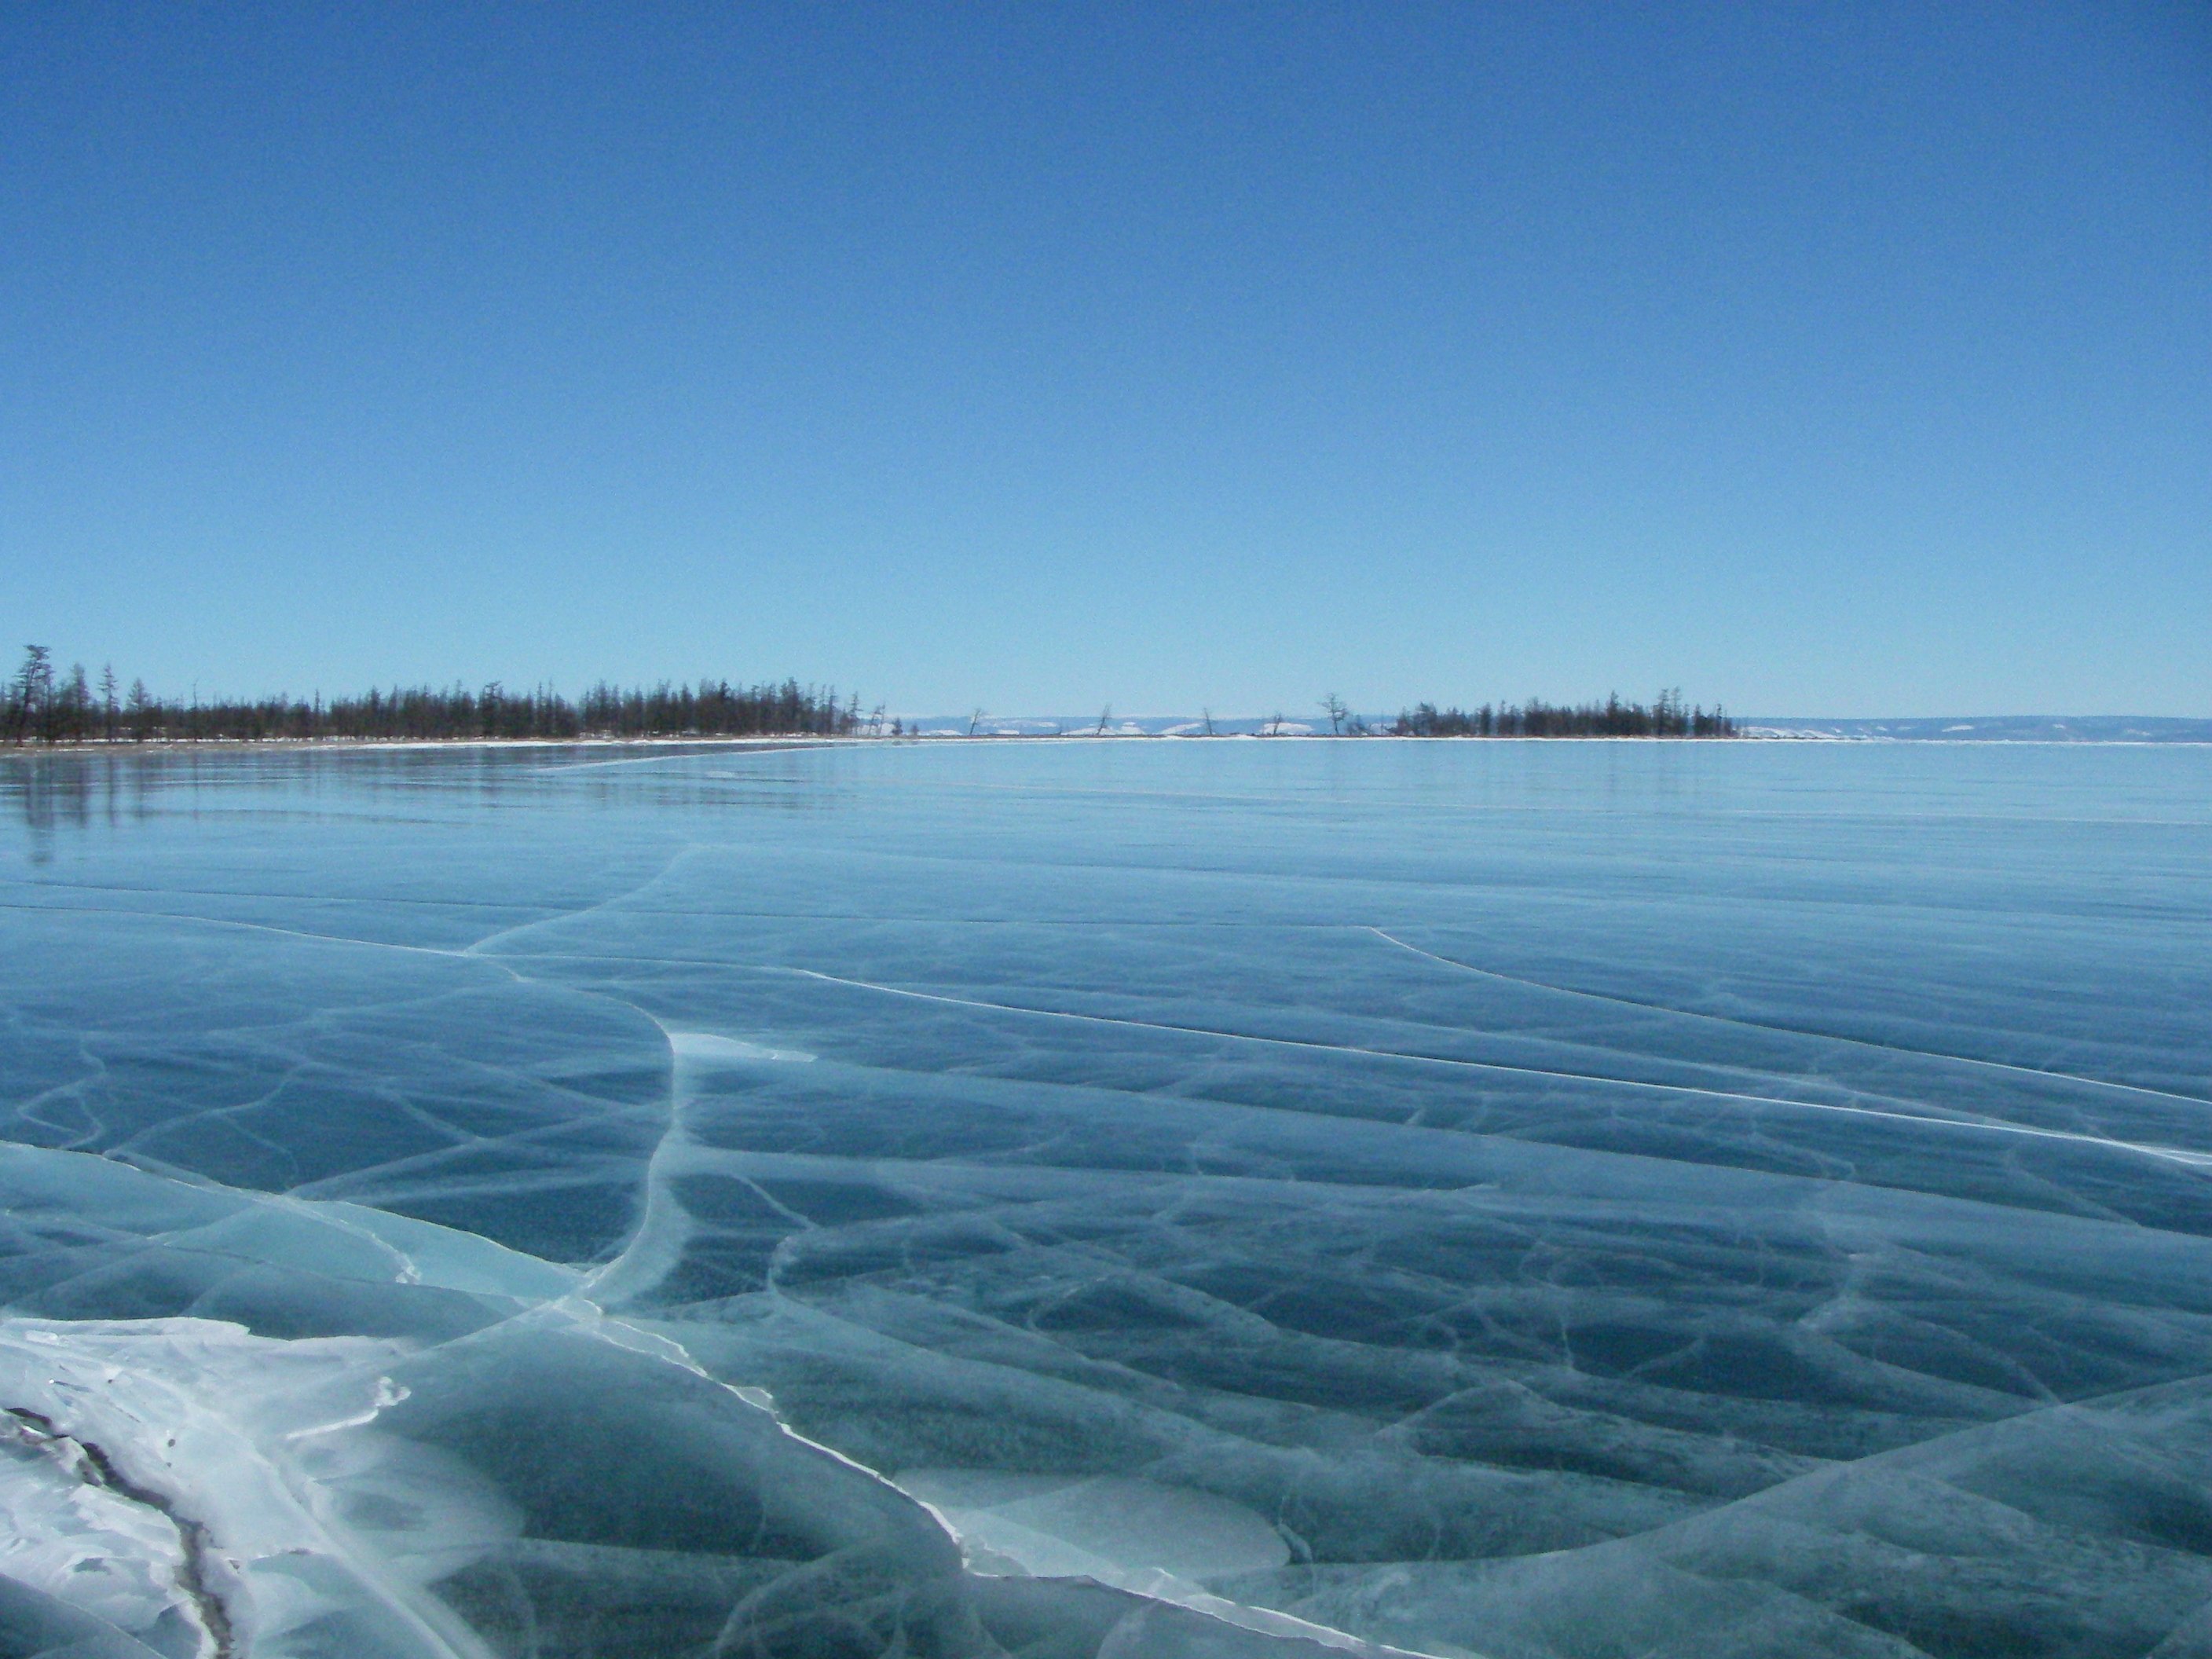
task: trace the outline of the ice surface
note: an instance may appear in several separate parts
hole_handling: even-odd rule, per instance
[[[0,764],[0,1655],[1248,1655],[1384,1650],[1526,1659],[1637,1655],[2212,1655],[2212,751],[1795,745],[1003,744],[771,752],[556,750],[46,758]]]

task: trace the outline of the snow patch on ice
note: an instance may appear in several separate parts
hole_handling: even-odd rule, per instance
[[[1338,1629],[1214,1594],[1204,1586],[1211,1579],[1273,1571],[1288,1564],[1291,1553],[1283,1535],[1258,1512],[1217,1495],[1132,1478],[1068,1476],[943,1468],[915,1468],[895,1476],[891,1483],[928,1509],[960,1544],[966,1569],[982,1577],[1086,1579],[1158,1601],[1178,1605],[1245,1630],[1369,1655],[1399,1656],[1411,1651],[1367,1642]]]
[[[1249,1508],[1214,1495],[1131,1479],[1096,1479],[945,1469],[916,1469],[896,1475],[894,1484],[939,1511],[969,1549],[975,1571],[1041,1576],[1087,1576],[1111,1583],[1160,1574],[1189,1581],[1273,1569],[1290,1560],[1289,1547],[1272,1525]]]
[[[796,1063],[812,1062],[817,1056],[800,1050],[779,1048],[713,1033],[669,1029],[666,1033],[672,1050],[678,1059],[700,1064],[749,1064],[764,1062]]]

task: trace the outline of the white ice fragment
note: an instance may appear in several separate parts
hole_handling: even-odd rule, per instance
[[[66,1322],[0,1318],[0,1399],[8,1441],[0,1451],[1,1574],[168,1650],[162,1630],[197,1629],[202,1651],[216,1651],[217,1629],[228,1627],[240,1652],[289,1652],[292,1637],[344,1620],[362,1659],[478,1659],[482,1650],[426,1587],[514,1534],[520,1516],[465,1469],[427,1449],[380,1437],[365,1425],[404,1395],[389,1374],[407,1346],[371,1338],[279,1340],[254,1336],[235,1323],[192,1318]],[[403,1532],[380,1531],[374,1515],[405,1513]]]

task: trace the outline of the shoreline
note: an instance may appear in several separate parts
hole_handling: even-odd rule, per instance
[[[637,750],[764,752],[834,748],[1146,743],[1278,743],[1458,744],[1800,744],[1951,747],[2184,748],[2212,746],[2212,738],[1914,737],[1774,731],[1740,732],[1731,736],[1630,736],[1595,734],[1419,736],[1372,732],[1361,736],[1335,733],[1172,732],[969,733],[941,731],[878,735],[686,736],[540,738],[236,738],[124,739],[0,745],[0,762],[70,757],[258,753],[308,754],[378,752]]]

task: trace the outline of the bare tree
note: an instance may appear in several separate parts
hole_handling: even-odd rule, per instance
[[[1216,735],[1213,723],[1209,708],[1201,710],[1206,736],[1212,737]]]
[[[1322,701],[1321,707],[1330,720],[1334,735],[1342,735],[1343,724],[1350,711],[1341,697],[1332,691]]]
[[[1103,736],[1112,718],[1112,710],[1109,703],[1103,710],[1098,721],[1096,735]]]
[[[972,714],[967,733],[971,738],[977,735],[978,729],[983,720],[988,718],[987,711],[978,706]]]

